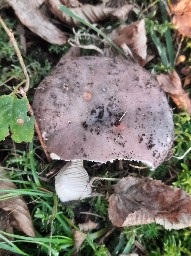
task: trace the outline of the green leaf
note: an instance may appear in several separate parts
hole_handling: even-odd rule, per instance
[[[22,99],[18,99],[15,95],[2,95],[4,96],[0,96],[0,141],[6,139],[4,138],[10,134],[12,138],[15,142],[19,143],[23,141],[26,142],[31,142],[33,137],[34,129],[34,118],[27,115],[28,110],[27,103],[27,99],[23,98]]]

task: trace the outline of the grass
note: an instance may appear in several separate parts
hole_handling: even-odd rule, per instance
[[[21,195],[28,204],[36,234],[35,238],[30,238],[15,230],[14,234],[10,234],[0,231],[0,248],[8,250],[15,254],[35,256],[40,255],[63,255],[68,256],[74,254],[74,231],[79,229],[77,225],[90,219],[99,224],[96,230],[89,231],[77,255],[90,255],[101,256],[127,254],[135,252],[139,255],[162,255],[166,256],[183,255],[191,255],[191,232],[189,228],[178,231],[168,231],[159,225],[153,224],[141,226],[121,228],[113,228],[108,220],[107,213],[108,202],[105,197],[97,197],[64,205],[59,202],[54,191],[54,173],[62,166],[62,162],[47,162],[35,136],[34,141],[28,144],[16,144],[8,138],[0,143],[0,162],[7,172],[8,176],[17,186],[18,190],[0,191],[7,193],[0,196],[0,200]],[[167,21],[164,6],[155,1],[152,6],[152,10],[145,13],[148,42],[155,55],[154,60],[147,67],[158,72],[166,71],[174,67],[175,52],[178,47],[172,38],[174,32],[171,24]],[[24,58],[30,78],[30,90],[28,94],[29,99],[32,103],[34,89],[43,77],[47,75],[60,56],[68,50],[68,45],[63,47],[50,45],[43,42],[43,48],[39,41],[29,48],[27,54]],[[0,95],[12,92],[13,88],[23,80],[23,76],[17,58],[6,34],[0,26]],[[153,172],[139,170],[140,175],[148,175],[152,177],[181,188],[191,194],[191,183],[190,168],[191,154],[189,153],[182,159],[171,158]],[[178,157],[183,155],[191,146],[191,118],[185,113],[180,113],[174,109],[175,137],[173,155]],[[92,163],[85,162],[86,168],[90,173],[98,173],[102,177],[119,177],[118,173],[119,169],[118,163],[103,165],[95,168]],[[191,39],[184,39],[180,53],[187,57],[184,66],[189,65],[191,61],[189,54],[191,43]],[[109,181],[97,181],[97,190],[100,186],[104,192],[114,183]],[[7,25],[14,30],[17,20],[10,19],[8,14],[2,13]],[[124,173],[137,173],[137,170],[130,166],[124,161]],[[148,8],[149,2],[145,1],[143,10]],[[179,72],[184,64],[179,64],[176,68]],[[17,40],[19,35],[14,31]]]

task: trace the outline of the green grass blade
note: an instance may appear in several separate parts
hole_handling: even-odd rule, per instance
[[[1,241],[3,240],[8,243],[6,244],[2,243],[4,242],[0,242],[0,248],[8,251],[22,255],[28,256],[28,254],[27,254],[22,251],[15,245],[14,244],[13,242],[9,240],[4,236],[1,234],[0,235]],[[7,245],[8,244],[10,245]]]
[[[66,234],[70,236],[71,238],[72,236],[72,232],[70,228],[62,218],[62,217],[57,214],[56,217],[57,219],[60,223],[62,227]],[[46,202],[43,203],[46,204],[47,208],[51,211],[52,209],[52,207]]]
[[[31,168],[32,173],[34,180],[34,181],[37,187],[41,187],[41,186],[38,176],[36,172],[34,157],[33,143],[31,142],[29,145],[29,156]]]
[[[174,66],[174,57],[175,59],[174,55],[173,46],[171,33],[169,28],[167,28],[167,31],[165,33],[165,38],[167,49],[167,51],[170,63],[173,68]],[[161,0],[160,3],[159,1],[162,17],[162,19],[164,23],[168,20],[167,13],[164,5]]]
[[[157,36],[155,31],[154,30],[150,32],[152,39],[158,51],[158,53],[160,57],[163,64],[163,65],[168,66],[169,66],[169,61],[168,61],[165,47],[162,45]]]
[[[4,200],[15,197],[21,195],[27,195],[36,196],[47,197],[51,198],[53,197],[53,193],[49,192],[51,193],[46,193],[39,190],[29,189],[14,189],[16,190],[10,189],[1,189],[0,198],[0,200]]]
[[[12,238],[19,239],[24,242],[25,240],[25,242],[42,243],[47,243],[51,242],[55,244],[64,243],[66,243],[71,246],[73,245],[73,239],[70,238],[66,236],[62,236],[60,235],[56,236],[52,236],[52,238],[42,237],[34,237],[22,236],[8,233],[1,231],[0,230],[0,235],[2,234]],[[13,241],[16,242],[16,241],[17,240]]]
[[[125,57],[127,57],[123,51],[122,49],[121,49],[114,43],[113,42],[107,35],[97,28],[91,24],[87,21],[83,19],[75,14],[69,9],[63,5],[61,5],[59,9],[60,10],[66,14],[70,17],[75,19],[85,25],[92,29],[104,38],[117,52],[121,54]]]

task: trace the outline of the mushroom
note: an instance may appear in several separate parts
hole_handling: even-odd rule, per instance
[[[160,165],[167,157],[171,148],[173,139],[173,126],[172,113],[170,109],[165,95],[155,78],[143,68],[131,60],[120,60],[116,58],[91,56],[81,57],[63,57],[51,73],[41,82],[36,91],[33,105],[36,117],[45,140],[46,147],[52,159],[60,159],[70,161],[83,160],[94,161],[103,163],[117,159],[141,161],[153,169]]]
[[[67,202],[67,201],[83,199],[91,196],[91,187],[89,181],[89,177],[87,172],[83,167],[83,161],[82,161],[76,160],[78,161],[72,161],[67,163],[60,171],[55,178],[55,187],[57,194],[61,200],[63,202]]]

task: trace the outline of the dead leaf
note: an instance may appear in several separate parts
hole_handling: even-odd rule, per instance
[[[117,29],[112,32],[111,37],[116,45],[122,48],[126,53],[125,46],[125,45],[129,47],[135,60],[141,65],[143,66],[146,62],[147,56],[147,46],[146,44],[147,40],[145,28],[145,22],[144,20],[140,20],[129,25],[123,25]]]
[[[108,17],[115,17],[119,19],[125,20],[132,9],[133,5],[126,4],[120,8],[105,7],[105,5],[103,4],[96,5],[96,6],[88,4],[84,4],[84,5],[78,7],[70,8],[69,9],[78,16],[83,19],[91,23],[95,23]],[[71,17],[70,17],[61,11],[59,9],[62,3],[64,2],[68,4],[69,6],[70,1],[64,1],[62,0],[62,2],[59,0],[49,0],[50,8],[53,14],[58,17],[61,21],[70,25],[78,25],[81,23],[75,19]],[[77,5],[77,1],[75,1],[75,6]]]
[[[92,230],[97,228],[99,224],[91,221],[90,219],[88,222],[81,224],[78,225],[80,230],[83,232],[91,231]]]
[[[191,226],[191,196],[187,194],[180,189],[171,187],[164,184],[158,180],[151,180],[147,178],[139,178],[128,176],[128,177],[121,179],[115,187],[115,193],[110,196],[109,201],[109,217],[113,225],[120,227],[147,224],[155,222],[162,225],[167,229],[179,229]]]
[[[184,85],[183,83],[184,87],[185,87],[189,85],[190,85],[191,81],[191,76],[189,75],[190,76],[186,76],[184,80]]]
[[[191,75],[191,66],[186,66],[182,68],[181,69],[180,73],[187,76],[187,75]]]
[[[84,233],[77,230],[74,230],[74,245],[77,251],[79,251],[80,248],[87,235],[87,234]]]
[[[169,1],[169,6],[171,17],[171,19],[172,23],[176,26],[176,28],[180,34],[185,35],[183,36],[191,37],[191,1],[189,0],[176,0],[172,1],[173,0]]]
[[[185,91],[182,87],[182,84],[179,76],[175,70],[172,71],[168,73],[170,74],[165,75],[163,74],[157,76],[157,79],[163,90],[168,93],[179,109],[185,110],[187,113],[191,115],[191,101],[188,94]]]
[[[129,13],[132,9],[134,5],[125,4],[117,8],[113,7],[106,7],[105,2],[101,4],[95,6],[90,4],[84,4],[84,5],[77,0],[41,0],[31,1],[27,2],[26,0],[4,0],[7,7],[7,4],[12,7],[23,25],[27,26],[30,30],[37,34],[45,40],[53,44],[62,45],[66,43],[67,39],[64,33],[55,26],[48,16],[49,14],[49,8],[54,15],[67,24],[72,25],[79,25],[79,22],[75,19],[70,17],[58,9],[62,4],[66,6],[77,15],[90,23],[94,23],[108,17],[114,17],[120,20],[126,20]],[[43,5],[43,8],[40,7]]]
[[[71,8],[82,7],[80,6],[84,5],[77,0],[60,0],[61,4],[65,5],[66,7]]]
[[[89,231],[96,228],[97,228],[98,224],[93,222],[90,219],[88,222],[81,224],[78,225],[80,229],[80,231],[76,230],[74,230],[74,245],[76,249],[77,253],[81,247],[81,246],[87,235],[88,234],[82,233],[85,232]]]
[[[25,1],[27,0],[7,0],[7,2],[14,10],[21,22],[33,32],[37,34],[45,40],[53,44],[62,45],[66,43],[66,38],[65,34],[54,25],[50,21],[41,11],[40,8],[41,4],[46,0]]]
[[[13,233],[13,230],[10,224],[9,218],[9,214],[1,209],[0,210],[0,230],[5,232],[12,233]]]
[[[13,229],[10,224],[9,215],[8,213],[0,209],[0,231],[7,232],[7,233],[11,233],[11,234],[13,233]],[[10,252],[7,251],[0,248],[0,256],[6,256],[10,255]],[[7,237],[8,240],[14,240],[10,237]],[[3,242],[3,239],[0,239],[0,243]]]
[[[4,8],[9,7],[9,3],[8,5],[7,0],[1,0],[0,3],[0,10]]]
[[[25,202],[20,195],[16,197],[4,200],[0,200],[0,209],[4,211],[9,213],[9,220],[10,224],[12,227],[22,231],[23,232],[27,235],[32,237],[36,236],[35,235],[33,227],[32,222],[28,208]],[[2,189],[3,190],[7,189],[8,190],[13,189],[13,190],[17,189],[17,188],[13,182],[7,179],[1,167],[0,172],[0,179],[1,177],[0,184],[0,190]],[[6,193],[0,193],[0,195],[4,194]]]

